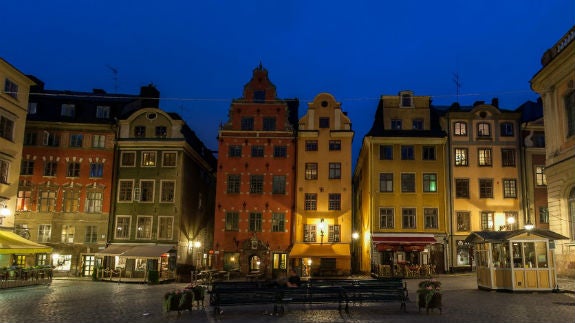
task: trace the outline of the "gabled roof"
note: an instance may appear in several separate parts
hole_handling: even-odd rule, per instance
[[[524,229],[517,229],[519,230],[505,231],[475,231],[469,234],[469,235],[464,241],[468,243],[487,242],[500,242],[507,241],[517,236],[525,234],[535,235],[552,240],[564,240],[569,238],[562,235],[549,230],[539,229],[534,229],[530,230]]]

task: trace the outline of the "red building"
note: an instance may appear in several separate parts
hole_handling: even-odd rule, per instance
[[[260,65],[253,71],[252,79],[244,86],[243,96],[232,101],[228,122],[222,126],[219,132],[218,166],[217,173],[213,263],[215,268],[229,270],[238,270],[242,273],[257,273],[267,276],[276,276],[279,272],[286,271],[288,250],[291,242],[292,219],[295,205],[294,191],[295,187],[296,137],[297,114],[299,102],[295,100],[281,100],[276,97],[276,89],[269,79],[267,70]]]

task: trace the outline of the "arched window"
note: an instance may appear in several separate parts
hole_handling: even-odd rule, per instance
[[[569,222],[570,236],[571,240],[575,240],[575,187],[571,189],[568,199],[568,216]]]

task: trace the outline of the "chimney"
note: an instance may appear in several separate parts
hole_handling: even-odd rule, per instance
[[[491,105],[497,107],[495,108],[499,108],[499,102],[498,98],[492,98]]]
[[[158,89],[156,88],[154,84],[150,83],[150,84],[146,86],[142,86],[140,91],[140,95],[142,102],[142,107],[152,107],[159,108],[159,103],[160,93]]]
[[[477,107],[476,106],[485,104],[485,101],[476,101],[473,103],[473,107]]]

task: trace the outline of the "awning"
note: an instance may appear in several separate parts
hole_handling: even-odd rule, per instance
[[[145,245],[141,246],[135,246],[131,248],[122,254],[121,257],[130,258],[160,258],[165,254],[171,251],[175,251],[172,246],[150,245]]]
[[[32,241],[28,240],[13,232],[9,231],[0,231],[0,254],[27,254],[44,253],[48,253],[52,252],[52,248],[45,245],[39,244]]]
[[[373,233],[372,236],[372,241],[377,244],[382,243],[388,245],[418,245],[423,246],[438,243],[433,234],[397,234],[377,233]]]
[[[99,251],[95,253],[96,255],[107,256],[119,256],[121,255],[128,250],[134,246],[130,245],[111,245],[106,248],[106,249]]]
[[[334,258],[349,257],[351,256],[350,252],[350,248],[349,244],[314,244],[296,243],[292,248],[289,254],[290,258],[318,257]]]

